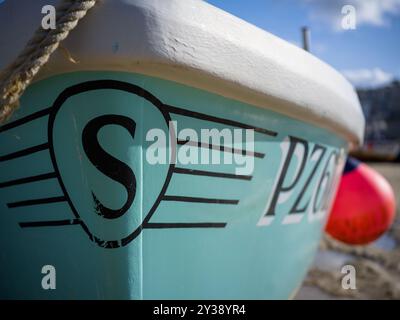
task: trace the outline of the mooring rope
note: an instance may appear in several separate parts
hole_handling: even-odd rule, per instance
[[[78,23],[96,3],[99,0],[63,0],[56,10],[57,16],[55,29],[48,29],[46,30],[41,27],[38,28],[29,42],[15,60],[6,68],[2,72],[0,78],[0,124],[10,117],[19,104],[19,99],[31,82],[32,80],[39,71],[48,61],[53,52],[57,49],[62,41],[67,38],[70,32],[76,27]]]

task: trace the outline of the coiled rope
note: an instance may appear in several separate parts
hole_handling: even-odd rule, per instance
[[[11,64],[2,71],[0,78],[0,124],[8,119],[19,105],[19,99],[31,82],[34,77],[47,62],[52,54],[59,46],[62,41],[67,38],[70,32],[76,27],[78,23],[96,3],[99,0],[63,0],[56,10],[57,16],[55,29],[44,29],[40,27],[36,30],[33,36],[19,55]]]

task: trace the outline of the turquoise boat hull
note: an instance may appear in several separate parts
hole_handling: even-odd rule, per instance
[[[316,252],[347,152],[347,142],[331,132],[284,115],[207,92],[170,81],[132,73],[100,72],[76,72],[54,76],[31,85],[22,98],[20,108],[0,130],[0,237],[1,249],[0,298],[37,299],[284,299],[292,297],[304,278]],[[198,139],[202,129],[252,130],[254,137],[254,151],[243,154],[247,144],[221,145],[204,145]],[[242,160],[250,158],[253,170],[238,175],[236,163],[205,164],[196,162],[201,151],[207,148],[221,154],[234,154]],[[44,289],[42,268],[49,265],[55,268],[56,289]],[[166,146],[153,153],[155,144],[162,142],[148,134],[153,128],[166,135]],[[151,155],[160,157],[168,155],[168,162],[155,164],[147,159]],[[185,135],[182,129],[193,129]]]

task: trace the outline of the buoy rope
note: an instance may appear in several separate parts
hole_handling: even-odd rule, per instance
[[[9,118],[19,105],[19,99],[31,82],[34,77],[47,62],[52,54],[59,46],[62,41],[67,38],[70,32],[76,27],[78,23],[96,3],[99,0],[63,0],[56,10],[57,17],[55,29],[44,29],[40,27],[36,30],[33,36],[22,51],[14,61],[0,73],[0,124]]]

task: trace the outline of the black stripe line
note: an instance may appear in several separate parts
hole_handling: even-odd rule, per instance
[[[0,183],[0,189],[3,188],[12,186],[17,185],[33,182],[45,180],[54,178],[58,178],[57,177],[56,173],[46,173],[48,174],[44,174],[28,177]]]
[[[66,197],[65,196],[61,196],[59,197],[46,198],[38,199],[27,200],[11,203],[7,204],[8,208],[13,208],[25,206],[29,206],[36,205],[53,203],[58,202],[62,202],[67,201]]]
[[[21,228],[36,227],[42,227],[57,226],[61,226],[76,225],[81,224],[81,220],[79,219],[71,219],[69,220],[65,220],[47,221],[43,221],[27,222],[23,222],[19,223],[19,224]]]
[[[164,105],[168,112],[182,115],[203,120],[215,122],[231,126],[238,127],[244,129],[251,129],[259,133],[274,137],[277,136],[277,132],[270,130],[262,128],[256,127],[239,122],[222,118],[216,117],[201,113],[187,110],[176,107],[169,105]]]
[[[168,201],[187,202],[198,203],[219,204],[228,204],[237,205],[239,202],[239,200],[224,199],[204,198],[196,197],[176,196],[167,196],[167,195],[162,198],[163,201]]]
[[[44,143],[36,146],[25,149],[6,155],[0,157],[0,162],[10,160],[28,155],[41,151],[48,149],[49,147],[48,143]]]
[[[180,145],[187,145],[196,147],[201,148],[208,148],[213,150],[217,150],[222,152],[226,152],[239,154],[245,156],[250,156],[258,158],[262,158],[266,157],[264,153],[248,151],[248,150],[239,149],[223,146],[219,146],[207,143],[197,142],[199,141],[181,140],[177,140],[177,144]]]
[[[156,229],[175,228],[223,228],[228,224],[226,223],[148,223],[143,227],[146,228]]]
[[[45,116],[49,114],[51,110],[51,108],[48,108],[41,110],[25,117],[10,123],[4,125],[0,127],[0,133],[5,131],[19,126],[39,118]]]
[[[222,178],[234,179],[243,180],[248,180],[248,181],[252,179],[252,175],[241,175],[218,172],[215,172],[199,170],[180,168],[176,168],[175,166],[174,170],[174,173],[192,175],[193,175]]]

